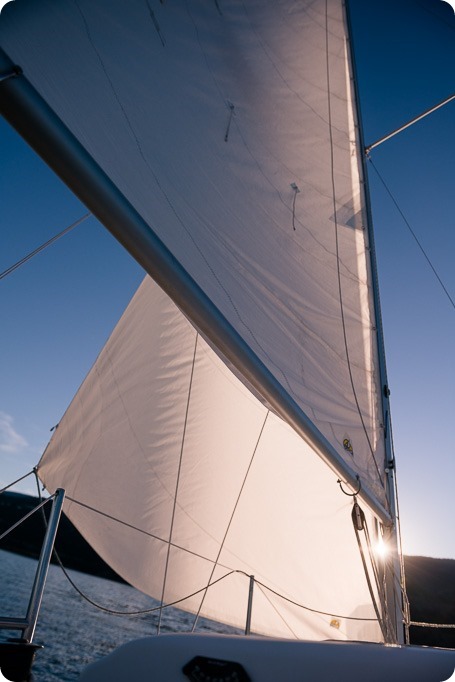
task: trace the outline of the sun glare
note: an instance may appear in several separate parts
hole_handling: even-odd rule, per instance
[[[375,551],[377,556],[381,559],[385,559],[387,555],[389,550],[387,545],[384,540],[381,536],[379,536],[375,547]]]

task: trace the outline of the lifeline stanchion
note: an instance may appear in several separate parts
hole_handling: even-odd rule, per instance
[[[254,582],[255,582],[254,575],[249,575],[249,588],[248,599],[247,614],[245,631],[245,635],[249,635],[251,628],[252,606],[253,602]]]

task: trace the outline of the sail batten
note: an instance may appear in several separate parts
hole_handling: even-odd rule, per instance
[[[385,485],[385,442],[367,221],[345,19],[341,2],[255,0],[246,4],[225,0],[221,14],[212,2],[160,4],[152,16],[143,2],[114,0],[40,1],[40,13],[24,0],[19,9],[6,7],[0,23],[0,43],[6,51],[5,70],[18,63],[25,75],[0,83],[0,108],[10,120],[171,298],[144,284],[67,412],[40,465],[43,478],[51,488],[61,475],[69,481],[69,495],[90,507],[94,493],[93,470],[99,475],[120,443],[121,495],[128,524],[127,491],[143,484],[139,514],[151,534],[144,556],[159,556],[153,590],[139,567],[126,567],[104,542],[105,522],[91,532],[94,545],[140,588],[174,599],[174,582],[163,575],[187,570],[175,542],[225,562],[236,556],[239,570],[254,571],[282,587],[265,546],[251,550],[241,537],[258,510],[279,539],[278,523],[264,509],[268,495],[273,497],[272,477],[262,469],[264,462],[292,487],[292,476],[281,472],[281,458],[291,470],[308,469],[311,492],[301,506],[317,526],[327,511],[343,541],[332,538],[337,553],[345,544],[356,554],[343,515],[350,504],[337,487],[336,475],[356,490],[371,514],[388,526],[392,523]],[[226,544],[221,540],[266,410],[272,414],[258,445],[259,470],[253,491],[241,495]],[[201,334],[205,352],[195,361],[191,404],[183,401],[188,386],[189,348],[194,346],[194,334]],[[203,473],[195,482],[200,456],[216,481],[220,467],[225,505],[210,520],[218,489]],[[301,520],[309,543],[318,542],[298,510],[298,488],[288,514]],[[288,615],[301,636],[331,635],[312,624],[300,629]],[[284,634],[273,620],[264,602],[264,630]],[[141,324],[147,314],[160,321],[162,337]],[[70,511],[81,527],[89,523],[89,513],[73,506]],[[313,567],[320,572],[329,559],[323,552]],[[185,487],[204,480],[199,497]],[[337,612],[356,611],[348,597]],[[204,607],[212,616],[219,607],[209,598]],[[197,569],[210,580],[210,572],[201,558]],[[277,500],[287,509],[286,485]],[[188,594],[198,581],[189,570]],[[290,536],[282,547],[295,555]],[[188,408],[190,432],[181,427]],[[167,549],[154,540],[170,537]],[[282,572],[296,586],[296,573]],[[225,460],[232,460],[232,473],[224,469]],[[110,502],[99,510],[110,515]],[[244,520],[236,531],[236,514]],[[126,411],[124,390],[132,407]],[[244,481],[248,489],[254,468]],[[339,590],[339,579],[327,570]]]

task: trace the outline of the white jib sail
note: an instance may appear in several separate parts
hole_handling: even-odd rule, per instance
[[[148,277],[130,304],[62,420],[39,465],[39,474],[49,491],[62,484],[67,492],[67,514],[97,551],[117,571],[138,588],[168,603],[199,592],[179,605],[183,608],[241,627],[245,624],[250,574],[259,582],[254,595],[252,629],[257,632],[287,637],[311,638],[381,639],[381,635],[374,612],[351,521],[351,500],[342,494],[331,471],[290,428],[255,398],[224,364],[165,294]],[[201,589],[227,575],[205,593]]]
[[[387,506],[384,484],[384,434],[365,212],[342,1],[284,0],[150,3],[137,0],[40,0],[39,4],[22,0],[4,8],[0,23],[0,41],[4,50],[184,267],[226,319],[382,505]],[[140,331],[121,323],[99,360],[104,367],[95,366],[57,431],[39,468],[47,486],[64,485],[73,498],[139,528],[138,543],[145,553],[125,566],[125,550],[115,550],[114,536],[128,531],[74,503],[68,513],[110,563],[134,584],[168,602],[200,588],[202,583],[232,569],[261,576],[265,585],[327,615],[314,614],[282,602],[279,609],[271,592],[258,596],[255,611],[258,631],[318,637],[337,636],[369,637],[370,621],[342,620],[339,629],[330,626],[331,615],[374,617],[349,516],[350,502],[337,487],[336,478],[300,439],[232,376],[199,337],[190,403],[188,396],[196,334],[183,317],[160,299],[152,314],[164,318],[162,331],[151,322],[155,346],[140,338]],[[239,623],[233,594],[223,603],[213,596],[227,587],[244,595],[244,576],[236,573],[210,589],[203,601],[204,613]],[[251,498],[243,491],[235,511],[233,506],[256,444],[258,448],[244,487],[257,475]],[[135,374],[129,372],[131,347],[144,364]],[[187,479],[204,490],[208,506],[189,490]],[[120,335],[125,343],[113,353],[112,343]],[[103,484],[95,479],[98,457]],[[187,607],[197,611],[197,597]],[[176,328],[165,326],[170,315]],[[141,504],[136,521],[131,512]],[[139,493],[141,484],[154,486]],[[149,391],[151,404],[141,397]]]

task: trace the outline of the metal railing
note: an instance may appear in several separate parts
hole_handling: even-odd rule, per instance
[[[27,611],[26,616],[17,618],[9,617],[0,617],[0,629],[9,630],[18,630],[22,631],[22,641],[28,643],[32,642],[35,631],[40,608],[53,549],[62,509],[65,493],[64,489],[59,488],[49,500],[53,502],[42,547],[38,563]],[[35,511],[43,505],[38,505],[34,511]]]

